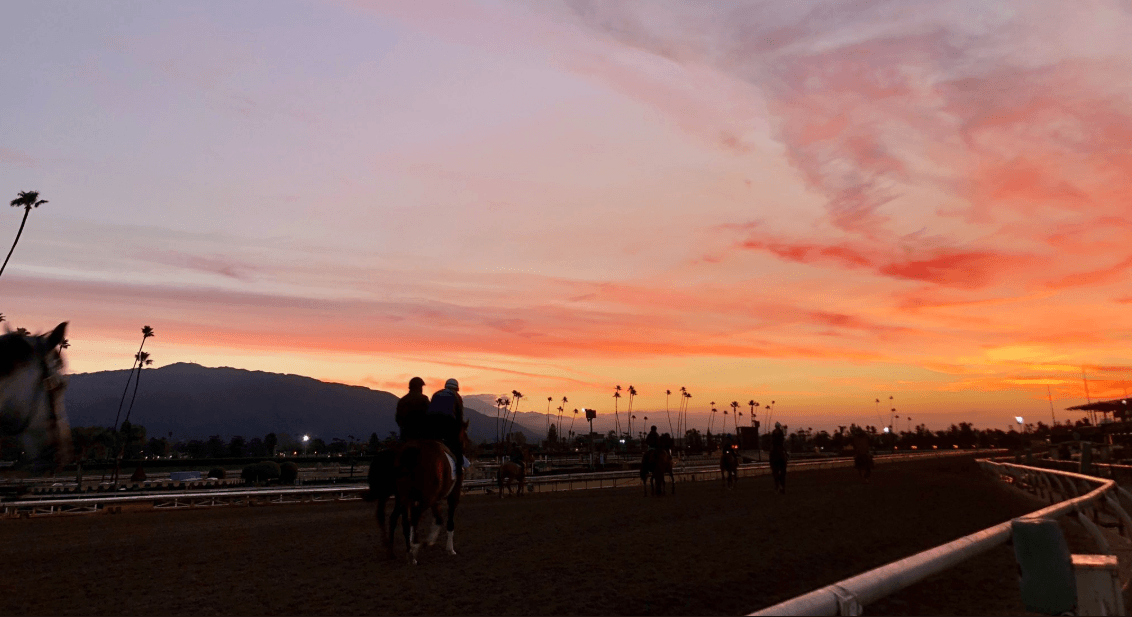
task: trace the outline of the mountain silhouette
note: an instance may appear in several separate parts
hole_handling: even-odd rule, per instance
[[[226,439],[238,435],[246,438],[261,437],[270,432],[295,436],[306,434],[329,442],[334,438],[367,440],[373,432],[383,439],[397,429],[394,417],[398,395],[363,387],[325,382],[303,376],[223,367],[212,368],[190,363],[177,363],[154,369],[144,369],[130,421],[145,427],[149,437],[166,437],[171,431],[173,441],[205,439],[214,434]],[[127,379],[127,369],[70,375],[64,401],[71,426],[112,426]],[[469,422],[470,437],[477,443],[495,438],[495,409],[487,410],[471,396],[465,404],[465,417]],[[516,431],[521,430],[529,441],[537,441],[543,434],[517,422]]]

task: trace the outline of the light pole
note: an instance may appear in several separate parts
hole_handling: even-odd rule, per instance
[[[308,454],[307,453],[308,444],[310,440],[310,439],[309,435],[303,435],[302,439],[304,455]]]

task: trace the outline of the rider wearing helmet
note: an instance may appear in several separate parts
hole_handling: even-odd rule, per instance
[[[423,437],[425,417],[428,412],[429,400],[427,396],[423,394],[424,381],[419,377],[413,377],[409,383],[409,392],[398,400],[395,419],[400,431],[401,442]]]
[[[463,450],[460,435],[464,419],[464,413],[462,399],[458,393],[459,385],[457,379],[448,379],[445,384],[445,388],[434,393],[427,409],[428,419],[428,437],[442,441],[455,456],[457,481],[462,480],[463,472]]]

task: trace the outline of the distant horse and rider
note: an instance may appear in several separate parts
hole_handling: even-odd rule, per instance
[[[675,481],[673,473],[673,462],[671,453],[672,439],[667,433],[663,436],[657,434],[657,426],[652,426],[649,434],[645,439],[646,451],[642,457],[640,476],[645,492],[645,496],[649,496],[650,478],[651,482],[652,494],[663,496],[665,492],[665,474],[672,481],[672,493],[675,494]]]
[[[458,382],[452,378],[430,400],[422,392],[424,381],[415,377],[410,383],[410,392],[398,402],[397,420],[402,429],[402,443],[395,449],[379,453],[372,462],[368,479],[370,488],[365,495],[366,500],[377,501],[377,520],[388,555],[393,558],[393,536],[398,517],[402,519],[402,527],[410,562],[416,564],[421,543],[418,530],[420,520],[425,511],[433,512],[434,524],[426,543],[431,546],[437,539],[442,524],[446,523],[448,535],[446,551],[455,556],[454,541],[455,512],[459,503],[463,479],[464,452],[471,447],[467,435],[468,422],[463,420],[463,405],[458,393]],[[385,504],[391,495],[395,499],[388,529],[385,525]],[[447,502],[447,516],[442,518],[440,508],[441,502]]]
[[[72,459],[72,440],[63,402],[64,380],[61,374],[62,362],[60,350],[65,340],[66,323],[61,323],[51,333],[33,336],[17,332],[0,335],[0,451],[0,458],[17,461],[14,467],[17,474],[29,469],[34,471],[59,470]]]
[[[853,437],[854,461],[854,466],[861,477],[867,484],[874,464],[868,436],[864,434],[860,434]]]
[[[785,435],[782,429],[781,424],[776,422],[774,431],[771,434],[771,446],[769,455],[770,467],[776,490],[781,493],[785,494],[786,482],[786,475],[788,456],[785,446]]]
[[[533,463],[533,458],[528,449],[515,445],[512,450],[509,460],[501,464],[496,475],[497,487],[501,499],[505,488],[510,495],[512,491],[512,482],[518,485],[517,494],[521,497],[525,489],[526,468],[528,463]]]
[[[720,469],[725,488],[733,489],[737,485],[738,473],[738,458],[732,448],[725,448],[722,453],[720,460]]]

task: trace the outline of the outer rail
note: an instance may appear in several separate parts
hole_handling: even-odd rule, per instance
[[[1009,521],[1000,524],[810,592],[751,614],[756,615],[859,615],[863,606],[948,569],[1004,543],[1011,537],[1011,525]],[[1111,511],[1123,520],[1128,517],[1115,499],[1118,488],[1114,480],[1081,475],[1076,473],[984,460],[978,461],[985,470],[1010,483],[1036,490],[1039,494],[1044,490],[1053,500],[1052,486],[1058,485],[1057,492],[1067,499],[1019,518],[1054,518],[1075,513],[1090,532],[1107,548],[1107,543],[1089,519],[1081,513],[1095,502]],[[1125,525],[1125,533],[1132,533],[1132,529]],[[1072,488],[1083,485],[1084,490]]]

